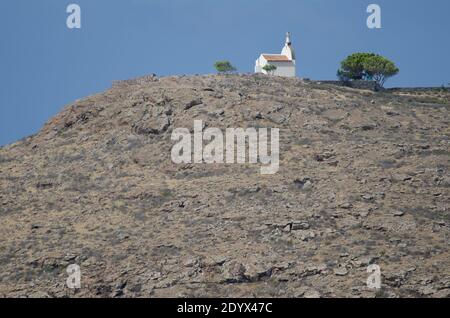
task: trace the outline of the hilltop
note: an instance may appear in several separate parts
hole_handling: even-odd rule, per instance
[[[450,296],[450,173],[450,92],[445,90],[423,90],[403,89],[374,92],[300,80],[259,75],[207,75],[199,76],[146,77],[115,83],[108,91],[75,101],[49,120],[37,134],[0,149],[0,296],[68,297],[159,297],[200,296],[329,297],[421,296],[442,297]],[[173,164],[170,157],[172,129],[179,127],[192,128],[194,119],[200,119],[209,127],[280,127],[280,166],[277,174],[266,176],[259,174],[259,164]],[[366,287],[368,264],[377,264],[381,267],[383,289],[377,292]],[[68,264],[80,264],[82,289],[75,291],[65,287]]]

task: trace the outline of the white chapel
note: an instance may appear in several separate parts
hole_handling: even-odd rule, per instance
[[[289,77],[296,77],[296,69],[295,52],[292,46],[291,37],[290,31],[286,33],[286,41],[284,46],[280,54],[267,54],[263,53],[256,61],[255,69],[255,73],[262,73],[267,74],[267,72],[263,69],[265,65],[269,64],[273,65],[277,67],[273,74],[278,76]]]

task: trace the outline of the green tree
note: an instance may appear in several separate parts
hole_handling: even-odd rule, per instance
[[[225,61],[219,61],[215,62],[214,66],[216,70],[220,73],[230,73],[236,71],[236,69],[229,61],[223,60]]]
[[[351,80],[351,75],[347,72],[340,69],[337,72],[337,76],[340,81],[347,82]]]
[[[337,71],[340,75],[351,80],[360,80],[365,79],[364,64],[365,60],[370,57],[376,55],[372,53],[355,53],[345,58],[341,63],[341,69]]]
[[[367,58],[364,62],[364,70],[366,74],[366,77],[370,78],[377,82],[380,87],[383,87],[387,79],[399,73],[399,70],[393,62],[379,55],[375,55]]]
[[[263,67],[263,71],[264,69],[268,74],[273,75],[277,69],[277,66],[276,66],[272,64],[267,64]]]
[[[394,75],[398,74],[399,70],[393,62],[382,56],[372,53],[354,53],[341,62],[341,68],[337,71],[337,76],[341,81],[358,80],[365,80],[376,81],[380,87],[384,86],[386,80]]]

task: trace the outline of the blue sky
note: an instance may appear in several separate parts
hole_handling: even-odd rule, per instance
[[[72,101],[108,88],[113,80],[126,79],[150,73],[161,75],[212,73],[214,60],[228,59],[242,72],[252,72],[255,60],[261,52],[276,53],[282,49],[285,31],[291,31],[297,55],[298,76],[314,79],[334,79],[340,61],[347,55],[356,51],[375,51],[395,61],[401,71],[399,75],[388,81],[387,86],[439,86],[450,82],[450,0],[187,0],[1,0],[0,5],[0,145],[5,145],[38,131],[47,120]],[[78,3],[82,10],[82,29],[70,31],[66,26],[66,6],[71,3]],[[382,30],[369,30],[366,25],[366,7],[373,2],[382,7]]]

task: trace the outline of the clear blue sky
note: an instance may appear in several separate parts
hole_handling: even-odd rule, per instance
[[[73,100],[107,89],[113,80],[131,78],[153,72],[159,75],[212,73],[214,60],[228,59],[242,72],[252,72],[255,60],[261,52],[275,53],[281,50],[286,30],[293,32],[293,43],[296,49],[299,76],[314,79],[334,79],[340,60],[354,51],[373,51],[386,56],[398,64],[401,74],[387,82],[387,86],[439,86],[450,82],[450,1],[445,0],[199,0],[0,0],[0,40],[0,145],[8,144],[38,131],[44,122]],[[71,3],[80,4],[82,11],[82,30],[69,30],[66,26],[66,6]],[[369,30],[366,25],[366,8],[371,2],[382,6],[382,30]]]

